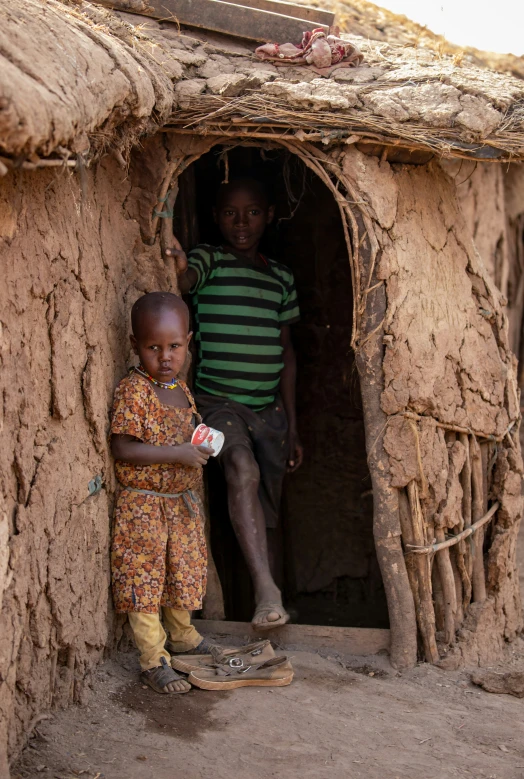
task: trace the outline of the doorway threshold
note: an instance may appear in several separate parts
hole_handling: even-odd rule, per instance
[[[322,626],[298,624],[290,624],[268,631],[255,631],[250,623],[230,621],[195,619],[193,624],[202,635],[212,635],[218,638],[240,638],[251,641],[257,639],[268,638],[278,645],[299,649],[332,650],[340,653],[364,656],[390,652],[390,629]]]

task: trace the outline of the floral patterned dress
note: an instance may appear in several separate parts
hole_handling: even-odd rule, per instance
[[[158,613],[160,606],[189,611],[201,608],[206,583],[207,554],[201,505],[195,493],[202,483],[202,468],[176,464],[136,465],[117,460],[114,468],[121,487],[115,509],[111,561],[113,594],[116,611]],[[111,434],[127,434],[151,445],[174,445],[190,442],[198,416],[192,395],[184,382],[179,382],[190,403],[190,408],[171,407],[161,403],[151,383],[134,371],[121,381],[116,388],[112,413]],[[137,490],[168,494],[172,497],[146,493]]]

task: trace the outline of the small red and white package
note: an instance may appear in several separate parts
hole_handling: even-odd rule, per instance
[[[198,446],[205,446],[214,450],[211,456],[217,456],[220,452],[224,443],[224,433],[209,427],[204,424],[201,424],[196,427],[191,439],[191,444]]]

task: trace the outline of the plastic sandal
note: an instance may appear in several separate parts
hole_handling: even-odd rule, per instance
[[[184,657],[198,655],[209,655],[215,648],[218,650],[222,650],[222,646],[209,642],[206,638],[202,638],[201,642],[197,646],[189,650],[182,652],[177,651],[173,647],[173,643],[168,639],[166,643],[166,649],[170,654],[172,656],[177,656]]]
[[[196,671],[192,671],[188,678],[190,683],[202,689],[211,690],[229,690],[241,687],[270,687],[275,686],[280,687],[289,685],[293,678],[294,672],[290,662],[286,656],[272,658],[263,663],[259,663],[238,668],[233,668],[228,665],[217,665],[213,667],[200,669]]]
[[[172,667],[179,671],[186,673],[205,667],[213,666],[217,664],[226,664],[237,668],[264,662],[276,656],[270,641],[266,639],[237,648],[228,649],[216,645],[211,647],[210,653],[206,655],[194,655],[188,654],[172,656],[171,661]]]
[[[157,693],[166,694],[182,694],[190,691],[190,686],[186,689],[175,691],[169,691],[165,689],[168,684],[178,681],[182,681],[187,684],[186,680],[174,671],[168,664],[164,656],[161,659],[161,665],[151,669],[142,671],[141,676],[141,680]]]

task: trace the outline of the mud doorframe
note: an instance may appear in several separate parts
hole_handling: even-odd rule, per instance
[[[176,275],[164,250],[173,242],[173,220],[162,216],[172,215],[178,192],[178,177],[193,163],[215,146],[250,146],[270,150],[286,150],[300,159],[305,166],[317,175],[333,196],[339,209],[350,265],[353,294],[352,346],[360,381],[367,455],[373,494],[373,536],[386,596],[390,627],[388,640],[391,664],[398,669],[414,666],[417,658],[417,630],[413,597],[408,578],[402,546],[399,516],[398,491],[390,485],[388,461],[383,442],[387,419],[380,405],[383,388],[384,323],[386,312],[386,294],[384,281],[378,278],[379,248],[373,224],[355,184],[343,170],[344,150],[328,153],[311,144],[284,138],[273,141],[239,137],[203,136],[166,131],[155,136],[133,155],[130,172],[133,188],[127,206],[129,213],[139,221],[143,242],[151,246],[159,239],[163,258],[168,266],[171,290],[178,293]],[[358,628],[327,628],[322,630],[324,647],[330,644],[329,631],[339,631],[338,637],[331,636],[340,651],[346,637],[349,644],[355,643],[348,637],[363,633],[383,633],[387,632]],[[303,624],[279,629],[295,632],[305,628],[311,646],[311,628]],[[377,641],[377,636],[369,644],[369,654],[383,648],[384,638]],[[357,641],[361,655],[366,653],[366,641]],[[356,651],[348,645],[346,651]],[[296,637],[287,639],[297,643]]]

